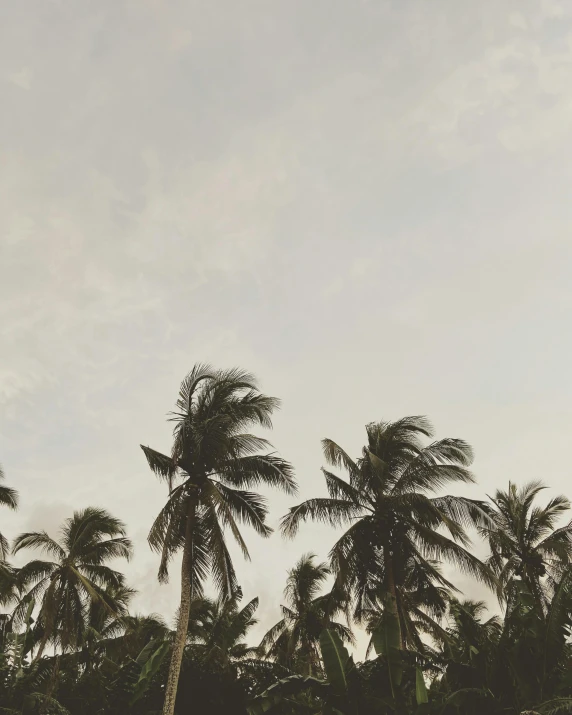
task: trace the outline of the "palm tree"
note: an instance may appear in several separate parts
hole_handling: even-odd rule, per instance
[[[114,648],[124,635],[126,628],[125,619],[129,617],[129,603],[135,594],[134,590],[126,586],[112,586],[105,589],[105,600],[101,599],[93,600],[89,603],[84,631],[82,635],[81,650],[81,659],[88,670],[99,660],[113,652]],[[108,607],[109,601],[115,605],[113,610]]]
[[[488,562],[499,578],[498,594],[501,601],[505,600],[507,584],[516,576],[523,580],[542,611],[546,611],[548,593],[561,578],[567,565],[572,562],[572,521],[557,529],[557,522],[570,508],[570,501],[563,494],[552,498],[544,508],[534,504],[536,498],[546,487],[539,481],[533,481],[518,489],[516,485],[510,482],[507,491],[497,490],[493,499],[493,524],[484,524],[479,531],[488,541],[491,552]]]
[[[449,625],[446,631],[447,637],[441,640],[440,646],[447,659],[456,665],[461,664],[474,667],[479,656],[485,656],[490,657],[491,652],[497,645],[501,635],[503,625],[501,619],[495,615],[483,620],[488,611],[485,602],[467,599],[461,600],[452,598],[449,607]],[[476,686],[474,682],[465,683],[466,687]]]
[[[485,604],[479,601],[450,598],[447,627],[440,633],[435,634],[435,641],[437,649],[436,660],[443,670],[443,676],[435,679],[431,688],[433,696],[444,698],[442,713],[457,712],[474,713],[520,712],[520,708],[513,709],[514,703],[502,703],[498,689],[499,680],[497,676],[502,670],[502,680],[512,688],[511,675],[506,666],[508,653],[503,654],[499,648],[502,636],[503,622],[497,615],[484,619],[487,610]]]
[[[176,411],[171,417],[175,423],[173,444],[170,457],[142,446],[150,467],[160,477],[168,481],[170,497],[153,524],[148,538],[151,548],[161,553],[159,581],[167,580],[169,563],[176,551],[183,550],[179,615],[163,708],[164,715],[173,715],[178,681],[187,633],[191,600],[202,595],[202,584],[209,571],[221,595],[230,597],[237,588],[235,572],[226,544],[224,530],[229,529],[247,558],[249,553],[236,522],[242,522],[251,526],[262,536],[267,537],[272,532],[265,522],[267,511],[266,500],[255,492],[244,489],[263,484],[280,488],[290,494],[297,492],[291,464],[271,453],[258,454],[271,446],[268,442],[245,431],[253,424],[271,428],[271,414],[278,406],[278,400],[260,393],[253,376],[239,369],[223,371],[197,364],[181,385]]]
[[[234,662],[259,656],[259,649],[248,645],[245,640],[249,630],[258,623],[254,615],[258,607],[258,598],[254,598],[240,609],[242,593],[239,588],[230,598],[222,598],[215,600],[204,598],[196,599],[191,606],[191,616],[189,627],[190,650],[207,663],[211,663],[223,669],[228,669]]]
[[[252,699],[247,708],[250,715],[260,715],[264,713],[314,713],[324,715],[351,715],[364,712],[386,713],[394,711],[387,699],[369,697],[364,688],[365,683],[362,676],[337,633],[326,629],[322,633],[319,639],[320,654],[323,665],[323,671],[318,678],[313,676],[289,675],[276,682]]]
[[[342,595],[334,591],[321,595],[322,589],[331,572],[326,563],[315,563],[315,554],[304,554],[288,573],[287,583],[284,592],[287,605],[281,605],[283,618],[266,633],[260,646],[268,657],[291,669],[300,669],[306,676],[321,672],[319,649],[320,635],[325,628],[335,632],[342,641],[354,643],[352,631],[345,625],[334,620],[335,616],[344,610],[345,600]]]
[[[427,634],[434,640],[439,640],[446,634],[442,623],[453,595],[458,589],[442,575],[440,562],[433,560],[427,560],[428,568],[420,561],[411,558],[401,566],[404,576],[399,587],[399,596],[397,603],[404,644],[420,653],[428,652],[427,643],[422,640],[422,635]],[[373,605],[363,612],[367,632],[372,634],[382,625],[387,604],[387,596],[384,588],[383,575],[378,575],[376,584],[376,576],[372,574]],[[373,635],[365,655],[369,655],[374,645]]]
[[[18,503],[18,495],[15,490],[4,485],[0,484],[0,505],[4,505],[13,510],[17,509]],[[9,552],[9,545],[7,539],[0,532],[0,563],[5,561]],[[0,464],[0,482],[4,480],[5,476]]]
[[[106,606],[103,600],[94,600],[90,602],[88,612],[88,617],[86,625],[86,629],[93,635],[96,639],[117,637],[125,631],[125,620],[129,615],[129,605],[136,592],[135,590],[124,585],[119,587],[112,586],[105,589],[108,600],[111,600],[115,605],[114,611],[110,611]]]
[[[170,639],[171,633],[164,620],[158,613],[126,615],[121,618],[122,634],[111,638],[105,645],[105,655],[115,661],[120,662],[129,657],[134,659],[151,640],[157,642]]]
[[[108,560],[120,557],[129,560],[132,553],[132,545],[126,534],[125,525],[102,509],[90,507],[74,513],[73,517],[66,520],[61,530],[61,539],[57,542],[44,531],[23,533],[15,539],[13,553],[29,548],[41,550],[54,560],[31,560],[19,570],[18,577],[23,588],[29,589],[26,597],[16,609],[15,616],[22,612],[31,598],[41,605],[37,620],[43,632],[35,660],[40,659],[48,641],[58,642],[64,652],[77,647],[82,643],[89,620],[90,610],[94,602],[100,604],[112,614],[121,613],[121,605],[113,597],[114,589],[124,588],[124,578],[122,574],[106,565]]]
[[[322,521],[336,528],[351,524],[330,552],[332,567],[336,575],[337,587],[352,594],[355,605],[355,616],[359,621],[380,596],[380,586],[388,596],[388,607],[399,620],[401,648],[406,646],[403,621],[405,584],[412,562],[425,572],[427,582],[442,583],[442,576],[432,563],[434,559],[450,561],[459,568],[492,586],[496,583],[491,571],[466,548],[470,542],[464,527],[472,524],[489,525],[486,505],[482,502],[451,496],[431,496],[434,491],[452,482],[471,483],[475,481],[467,468],[472,460],[472,450],[463,440],[447,438],[424,446],[421,437],[432,437],[431,424],[424,417],[407,417],[392,423],[371,423],[366,427],[368,440],[360,459],[355,461],[336,443],[328,439],[323,440],[324,455],[328,462],[347,471],[350,479],[346,481],[323,469],[330,498],[314,498],[292,508],[282,521],[283,533],[294,536],[301,522],[310,519]]]

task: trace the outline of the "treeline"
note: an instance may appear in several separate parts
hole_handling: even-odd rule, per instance
[[[159,614],[132,614],[129,605],[134,594],[116,564],[133,556],[124,524],[104,509],[90,508],[73,513],[56,536],[42,532],[22,533],[10,542],[0,537],[0,714],[132,715],[221,713],[231,715],[481,715],[555,714],[572,712],[572,522],[566,522],[571,502],[562,495],[542,503],[538,498],[544,486],[538,482],[498,490],[492,499],[476,500],[444,493],[458,484],[473,483],[471,446],[457,438],[434,439],[431,425],[423,416],[368,424],[361,456],[355,459],[333,440],[323,440],[325,494],[293,506],[280,522],[284,537],[294,538],[302,521],[319,521],[335,527],[335,539],[327,563],[306,552],[286,575],[281,618],[257,644],[248,634],[256,622],[257,598],[245,604],[227,545],[232,538],[248,556],[242,528],[249,525],[261,538],[270,536],[267,505],[261,492],[270,486],[295,497],[297,488],[293,467],[252,429],[269,426],[279,401],[260,392],[253,376],[241,370],[218,370],[198,364],[182,383],[172,420],[174,428],[171,448],[163,453],[142,445],[149,467],[166,485],[166,502],[149,530],[149,544],[159,557],[158,579],[166,580],[174,554],[181,553],[180,600],[174,631]],[[445,563],[488,587],[499,602],[502,616],[489,615],[484,604],[467,598],[443,572]],[[357,664],[349,653],[357,628],[365,629],[370,639],[366,661]],[[468,534],[474,531],[489,547],[486,560],[476,558]],[[0,504],[17,509],[17,492],[1,483]],[[22,568],[11,564],[12,553],[33,552]],[[217,591],[209,596],[202,591],[208,578]]]

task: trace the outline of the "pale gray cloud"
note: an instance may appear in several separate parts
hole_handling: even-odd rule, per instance
[[[541,477],[558,489],[567,490],[566,448],[572,388],[569,373],[572,344],[566,328],[571,301],[570,187],[572,150],[572,12],[567,2],[527,0],[469,2],[410,0],[216,1],[31,0],[5,4],[0,13],[0,137],[0,460],[22,496],[22,511],[1,517],[9,534],[30,526],[30,519],[52,526],[66,509],[103,504],[127,521],[138,552],[127,572],[140,590],[139,608],[174,612],[176,586],[160,587],[152,580],[157,559],[146,549],[145,534],[165,495],[147,469],[137,444],[168,448],[170,428],[163,417],[172,407],[180,380],[196,360],[243,365],[259,374],[264,388],[285,400],[271,439],[297,466],[303,498],[321,491],[319,439],[327,435],[359,452],[365,422],[412,413],[430,414],[441,435],[463,436],[476,446],[479,495],[508,480]],[[254,560],[239,567],[247,596],[262,595],[262,629],[276,616],[286,570],[304,550],[325,557],[334,535],[312,524],[293,543],[249,537]],[[275,524],[292,500],[271,496]]]

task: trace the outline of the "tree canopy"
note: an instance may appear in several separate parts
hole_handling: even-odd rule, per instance
[[[0,534],[0,713],[12,715],[190,715],[208,713],[239,715],[552,715],[572,713],[572,526],[570,501],[563,495],[550,495],[541,481],[518,485],[511,474],[490,498],[468,499],[462,486],[477,483],[470,444],[457,437],[436,438],[427,417],[413,416],[367,424],[362,452],[355,458],[329,437],[323,440],[325,495],[317,494],[288,509],[281,522],[282,536],[295,538],[302,522],[324,522],[332,528],[331,548],[325,561],[301,544],[300,559],[284,566],[284,597],[280,604],[263,603],[254,594],[244,599],[239,570],[229,554],[228,537],[233,538],[246,558],[250,557],[241,526],[249,526],[262,538],[270,535],[268,503],[260,490],[273,486],[294,499],[297,489],[293,466],[253,431],[268,427],[280,401],[261,392],[254,377],[241,369],[220,370],[198,363],[182,382],[172,419],[174,440],[166,453],[142,446],[149,467],[166,485],[165,501],[149,531],[149,547],[158,554],[158,581],[166,582],[174,554],[181,552],[180,605],[173,623],[166,615],[133,611],[134,591],[119,568],[134,555],[126,524],[106,509],[94,506],[73,511],[56,535],[37,530],[12,536]],[[19,500],[0,469],[0,506],[17,509]],[[354,650],[360,629],[370,639],[366,654]],[[475,599],[470,583],[489,590],[486,600]],[[264,614],[280,608],[280,619],[272,625]],[[268,559],[272,557],[275,542],[268,542]],[[478,559],[476,542],[487,556]]]

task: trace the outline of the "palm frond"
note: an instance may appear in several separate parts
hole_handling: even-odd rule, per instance
[[[209,381],[215,378],[216,372],[210,365],[206,364],[197,363],[182,382],[179,390],[179,394],[177,402],[177,407],[181,414],[191,414],[193,406],[193,401],[196,397],[196,393],[203,381]]]
[[[168,578],[168,566],[173,556],[183,546],[185,535],[185,527],[188,509],[187,494],[181,484],[171,494],[167,502],[156,518],[149,532],[148,541],[150,548],[154,551],[161,553],[161,562],[159,570],[159,582],[165,582]]]
[[[73,516],[65,521],[62,531],[63,542],[68,550],[72,558],[80,558],[86,550],[90,549],[104,537],[113,538],[117,536],[126,537],[126,525],[104,509],[93,507],[88,507],[82,510],[74,512]],[[130,554],[130,542],[125,538],[126,553]]]
[[[216,515],[215,510],[211,507],[205,507],[200,521],[200,525],[205,536],[205,543],[210,569],[214,583],[219,593],[230,598],[238,586],[233,564],[225,542],[224,535]]]
[[[534,706],[534,710],[528,711],[530,715],[538,714],[536,715],[570,715],[572,712],[572,698],[568,697],[560,697],[544,702],[539,705]],[[526,715],[526,713],[521,714]]]
[[[340,468],[344,468],[351,475],[356,474],[359,470],[357,463],[349,457],[349,455],[336,443],[332,440],[326,438],[322,440],[322,447],[324,456],[327,462],[333,466]]]
[[[529,540],[534,541],[540,539],[550,532],[554,530],[559,517],[570,509],[571,504],[567,497],[560,495],[551,499],[545,507],[534,507],[531,509],[527,532],[527,536]]]
[[[292,465],[280,457],[273,454],[266,455],[249,455],[231,459],[218,466],[217,475],[222,483],[232,487],[253,487],[261,484],[280,489],[290,495],[294,495],[298,492]]]
[[[59,563],[51,562],[40,560],[31,560],[20,568],[16,576],[17,582],[20,589],[26,589],[43,579],[51,577],[59,568]]]
[[[266,499],[257,493],[230,488],[220,482],[215,484],[213,488],[220,494],[220,499],[233,515],[243,523],[248,525],[255,529],[256,532],[262,536],[267,537],[272,533],[272,529],[264,523],[268,512],[267,503]]]
[[[258,452],[266,451],[273,448],[269,440],[247,433],[241,433],[228,436],[228,452],[233,458],[237,458],[244,456],[252,455]]]
[[[10,552],[10,545],[8,539],[0,532],[0,562],[4,562],[7,558]]]
[[[177,472],[177,467],[172,458],[143,445],[140,446],[144,453],[150,468],[158,477],[166,481],[169,485],[170,491]]]
[[[247,635],[248,630],[258,622],[254,617],[259,605],[259,599],[255,598],[250,601],[241,609],[236,612],[231,619],[227,627],[225,635],[228,643],[235,647],[239,640]]]
[[[367,495],[360,491],[355,487],[325,469],[321,469],[326,480],[326,484],[329,496],[333,499],[341,499],[347,501],[351,501],[357,504],[368,504],[372,506]]]
[[[66,553],[62,546],[48,535],[44,530],[40,532],[27,532],[19,535],[14,541],[12,552],[14,554],[18,553],[20,550],[29,548],[43,551],[49,555],[61,560],[65,559]]]
[[[228,498],[226,500],[212,481],[208,480],[204,486],[201,494],[205,508],[214,510],[214,518],[221,523],[224,528],[228,528],[231,532],[236,542],[241,549],[243,555],[248,561],[250,558],[248,549],[237,525],[233,511],[229,503]]]
[[[80,562],[87,564],[101,564],[110,559],[123,558],[129,562],[133,554],[133,546],[131,540],[123,536],[102,541],[94,541],[85,545],[85,548],[79,557]]]
[[[6,506],[12,510],[16,510],[18,506],[18,495],[17,491],[9,487],[0,484],[0,505]]]
[[[284,592],[285,597],[292,606],[300,608],[304,604],[309,605],[317,596],[330,573],[330,569],[326,563],[315,563],[316,557],[313,553],[308,553],[301,556],[293,568],[289,571],[286,586]]]
[[[472,527],[485,528],[494,526],[494,519],[492,511],[490,507],[487,503],[482,501],[448,495],[431,499],[432,504],[450,519],[460,524],[466,528]]]
[[[125,576],[120,572],[112,569],[105,565],[100,563],[94,564],[81,564],[81,569],[92,582],[100,587],[107,589],[120,589],[124,588],[125,580]],[[111,593],[114,601],[117,602],[115,594]]]
[[[309,519],[327,524],[333,527],[338,527],[357,517],[362,516],[364,512],[363,507],[355,502],[338,499],[320,498],[314,498],[306,501],[290,509],[288,513],[281,519],[281,530],[284,535],[291,538],[295,536],[301,523]]]
[[[420,551],[428,558],[446,559],[453,563],[463,572],[484,583],[492,589],[497,587],[498,581],[488,566],[466,549],[445,536],[416,523],[413,528],[419,542]]]
[[[409,462],[395,483],[392,490],[396,494],[416,491],[437,490],[451,482],[474,483],[474,477],[465,467],[472,462],[473,456],[471,447],[464,440],[454,439],[444,439],[426,447]]]
[[[269,657],[277,641],[283,634],[287,628],[287,624],[286,619],[282,619],[269,629],[263,637],[259,645],[263,652]]]

